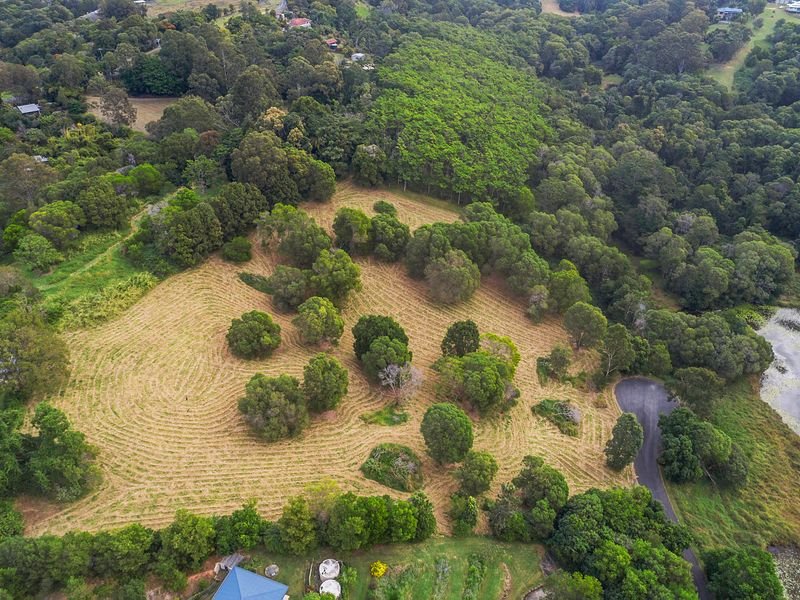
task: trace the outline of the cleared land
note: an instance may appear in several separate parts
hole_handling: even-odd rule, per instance
[[[731,59],[724,63],[716,63],[709,67],[708,75],[729,89],[733,88],[735,75],[738,70],[743,66],[746,59],[752,49],[757,46],[768,48],[769,44],[767,37],[773,33],[777,21],[781,19],[793,20],[800,22],[800,17],[787,13],[779,7],[768,6],[760,16],[763,20],[763,26],[758,29],[753,29],[752,37],[744,46],[737,51]],[[716,27],[724,27],[728,25],[719,25]]]
[[[169,522],[177,508],[184,507],[202,514],[228,513],[253,497],[266,517],[277,517],[286,499],[317,479],[335,478],[346,491],[401,495],[361,476],[359,467],[375,444],[392,441],[410,446],[422,456],[426,491],[433,499],[441,522],[455,484],[448,470],[436,466],[425,453],[418,425],[433,396],[434,373],[428,367],[440,354],[439,345],[448,325],[458,319],[473,318],[482,330],[508,335],[518,344],[522,357],[516,381],[523,393],[519,403],[506,417],[477,422],[475,448],[493,451],[501,465],[496,486],[515,475],[525,454],[540,454],[565,474],[573,492],[632,482],[630,469],[619,475],[605,468],[602,450],[619,411],[607,393],[598,399],[563,385],[539,386],[535,372],[536,358],[567,338],[557,318],[535,326],[525,317],[522,303],[510,298],[497,283],[487,279],[471,301],[452,307],[441,307],[428,300],[424,283],[409,279],[402,265],[389,265],[371,260],[360,260],[364,289],[352,297],[343,313],[347,330],[335,355],[350,369],[350,391],[338,410],[315,419],[301,437],[267,445],[252,435],[240,416],[236,403],[253,373],[302,375],[302,369],[316,349],[301,346],[290,314],[278,314],[267,297],[242,283],[236,275],[242,269],[267,276],[275,266],[275,256],[259,249],[251,262],[241,267],[212,258],[197,268],[167,279],[121,316],[98,327],[66,334],[72,357],[72,381],[54,401],[100,451],[99,462],[105,478],[101,488],[66,508],[23,501],[30,533],[117,527],[136,520],[153,527]],[[425,369],[426,385],[408,408],[409,422],[392,427],[365,423],[359,416],[383,407],[388,401],[364,379],[353,355],[350,329],[361,314],[389,313],[407,329],[416,365]],[[396,204],[400,218],[414,227],[437,220],[450,222],[458,217],[449,206],[387,191],[369,191],[343,184],[330,203],[304,207],[322,224],[329,228],[336,210],[346,205],[370,211],[375,200],[383,199]],[[282,326],[283,344],[271,358],[261,361],[242,361],[229,354],[224,336],[232,318],[252,309],[269,310]],[[564,436],[552,424],[531,414],[530,405],[546,396],[566,399],[580,407],[583,417],[579,438]]]
[[[132,127],[133,131],[146,132],[145,126],[149,123],[159,120],[163,114],[164,110],[171,104],[175,102],[178,98],[170,97],[131,97],[130,102],[137,109],[136,119]],[[106,121],[106,119],[99,110],[99,104],[100,98],[96,96],[87,96],[86,101],[89,107],[89,112],[99,119]]]
[[[567,17],[577,17],[581,15],[578,12],[572,13],[564,11],[560,8],[558,0],[541,0],[542,13],[547,14],[552,14]]]

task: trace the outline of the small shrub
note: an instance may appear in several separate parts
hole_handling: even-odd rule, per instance
[[[450,564],[446,557],[438,557],[434,565],[435,571],[435,579],[432,600],[442,600],[445,596],[447,590],[450,573]]]
[[[474,554],[469,557],[468,568],[462,598],[464,600],[478,600],[479,591],[487,570],[487,567],[483,558]]]
[[[377,446],[372,450],[368,458],[360,468],[364,476],[396,490],[410,492],[419,489],[423,485],[422,466],[419,457],[409,448],[402,445],[390,443],[385,443]]]
[[[49,240],[39,234],[31,233],[22,238],[13,254],[14,258],[25,266],[34,271],[43,272],[64,260],[63,254],[55,248]]]
[[[165,589],[174,592],[182,592],[188,585],[188,577],[170,561],[162,559],[156,564],[155,571],[156,576],[161,580]]]
[[[358,572],[354,567],[348,566],[343,566],[339,576],[338,580],[342,587],[344,597],[349,598],[350,596],[351,588],[355,585],[358,580]]]
[[[463,536],[471,534],[477,524],[478,516],[478,507],[476,499],[471,496],[457,494],[451,497],[451,507],[448,513],[453,522],[453,533],[457,536]]]
[[[383,577],[386,573],[388,569],[388,565],[380,561],[376,561],[370,564],[370,572],[371,576],[379,579]]]
[[[247,285],[265,294],[272,294],[269,282],[269,278],[263,276],[241,271],[238,276],[241,281]]]
[[[238,236],[223,244],[221,253],[223,258],[229,262],[238,263],[243,263],[249,261],[252,257],[252,243],[245,237]]]
[[[381,214],[385,214],[393,216],[397,216],[397,211],[396,207],[392,204],[388,202],[383,200],[378,200],[373,205],[373,209],[376,213]]]
[[[574,436],[578,435],[578,427],[580,420],[580,413],[577,408],[565,401],[550,399],[545,399],[532,407],[533,414],[543,417],[552,422],[563,433],[567,435]]]

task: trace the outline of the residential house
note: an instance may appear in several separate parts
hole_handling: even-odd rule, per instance
[[[32,104],[28,104],[20,105],[16,106],[17,110],[24,116],[39,116],[41,112],[40,106],[34,103]]]
[[[311,20],[307,18],[294,18],[288,21],[288,28],[311,28],[312,24]]]
[[[743,12],[743,10],[739,8],[727,7],[721,7],[717,9],[717,17],[719,21],[724,22],[728,22],[734,20],[740,16]]]
[[[257,574],[237,566],[230,571],[214,595],[212,600],[288,600],[288,586]]]

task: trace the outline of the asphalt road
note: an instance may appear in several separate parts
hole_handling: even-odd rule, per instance
[[[615,388],[615,394],[620,408],[625,412],[634,413],[644,429],[644,443],[634,462],[635,469],[639,483],[649,488],[653,496],[663,505],[668,517],[674,522],[678,521],[667,492],[657,460],[661,447],[661,433],[658,427],[658,418],[660,414],[668,414],[676,407],[676,403],[670,401],[667,391],[660,383],[646,378],[630,378],[619,382]],[[691,549],[686,549],[682,555],[692,566],[692,574],[700,600],[711,600],[706,578],[697,558]]]

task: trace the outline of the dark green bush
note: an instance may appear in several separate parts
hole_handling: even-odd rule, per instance
[[[405,446],[391,443],[385,443],[377,446],[372,450],[368,458],[361,466],[361,470],[365,477],[397,490],[410,492],[421,488],[423,484],[423,479],[421,461],[414,451]]]
[[[223,244],[221,253],[223,258],[228,261],[236,263],[243,263],[249,261],[252,257],[252,244],[246,237],[235,237],[234,238],[224,244]]]

